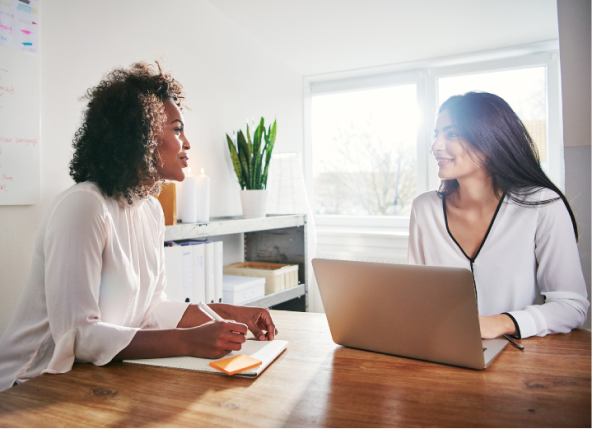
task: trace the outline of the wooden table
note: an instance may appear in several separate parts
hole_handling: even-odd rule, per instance
[[[479,371],[459,368],[340,347],[332,342],[325,315],[273,311],[280,333],[278,338],[290,341],[288,348],[259,378],[252,379],[119,363],[96,367],[91,364],[76,364],[71,372],[61,375],[44,375],[0,393],[0,426],[93,426],[136,427],[140,426],[211,427],[219,426],[260,427],[369,427],[393,426],[516,427],[591,427],[591,332],[578,330],[568,334],[523,340],[524,353],[509,345],[487,370]]]

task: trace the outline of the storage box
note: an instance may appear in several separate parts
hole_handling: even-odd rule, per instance
[[[265,278],[255,278],[242,276],[224,275],[223,278],[223,302],[225,303],[238,305],[265,296]]]
[[[265,294],[270,294],[284,290],[298,285],[298,265],[293,265],[273,263],[257,262],[245,262],[229,265],[224,267],[224,275],[230,275],[252,277],[258,277],[265,278]]]

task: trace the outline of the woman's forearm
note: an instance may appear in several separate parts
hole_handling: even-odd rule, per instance
[[[176,328],[189,328],[203,325],[205,323],[211,321],[211,318],[201,311],[198,306],[194,304],[190,304],[183,315]]]
[[[233,351],[239,351],[246,338],[247,328],[245,324],[228,321],[201,324],[201,326],[189,328],[180,328],[164,330],[141,330],[137,332],[128,346],[117,354],[113,360],[171,357],[178,356],[190,356],[208,358],[220,358]]]
[[[178,356],[183,356],[188,354],[186,344],[183,338],[184,333],[182,329],[169,329],[167,330],[139,330],[134,336],[130,344],[116,355],[113,360],[118,361],[126,359],[133,359],[154,358]]]

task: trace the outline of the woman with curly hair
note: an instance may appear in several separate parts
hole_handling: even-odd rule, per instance
[[[426,192],[414,200],[411,212],[408,261],[413,264],[469,268],[473,275],[482,338],[494,338],[504,335],[512,335],[519,338],[569,332],[585,323],[589,304],[577,247],[577,224],[567,199],[545,174],[540,165],[537,149],[524,125],[506,101],[493,94],[478,92],[471,92],[450,98],[442,104],[436,124],[432,151],[438,163],[441,185],[439,191]]]
[[[25,290],[0,343],[0,391],[43,373],[63,373],[70,370],[75,360],[103,365],[113,360],[175,356],[220,357],[241,347],[248,329],[260,340],[272,340],[277,332],[268,309],[217,304],[211,304],[212,309],[229,321],[208,323],[210,319],[196,305],[167,300],[165,292],[164,261],[164,217],[161,206],[154,197],[164,180],[183,181],[190,145],[185,135],[183,114],[184,96],[182,86],[167,73],[143,63],[137,63],[129,69],[117,69],[108,74],[96,87],[89,89],[85,98],[89,100],[80,129],[76,133],[73,144],[75,151],[69,171],[76,183],[56,198],[43,218],[37,235],[31,269]]]

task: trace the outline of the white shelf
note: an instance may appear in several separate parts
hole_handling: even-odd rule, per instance
[[[271,294],[265,296],[242,304],[242,305],[258,307],[271,307],[290,300],[296,298],[300,297],[306,293],[306,289],[304,283],[299,285],[291,288]]]
[[[270,307],[307,295],[307,287],[304,283],[307,277],[306,234],[306,214],[292,214],[288,215],[268,215],[264,218],[246,219],[238,216],[213,218],[208,223],[191,223],[166,226],[165,233],[165,241],[193,239],[201,239],[219,236],[247,233],[244,237],[244,254],[245,260],[260,262],[290,263],[299,265],[299,281],[304,282],[297,286],[259,298],[244,304],[250,306]],[[303,307],[305,312],[308,304],[306,298]]]
[[[269,215],[265,218],[245,219],[241,217],[228,217],[212,218],[208,223],[179,223],[176,225],[166,226],[165,235],[165,241],[198,238],[204,238],[213,236],[266,230],[284,228],[303,226],[305,222],[305,214],[296,214],[294,215]]]

